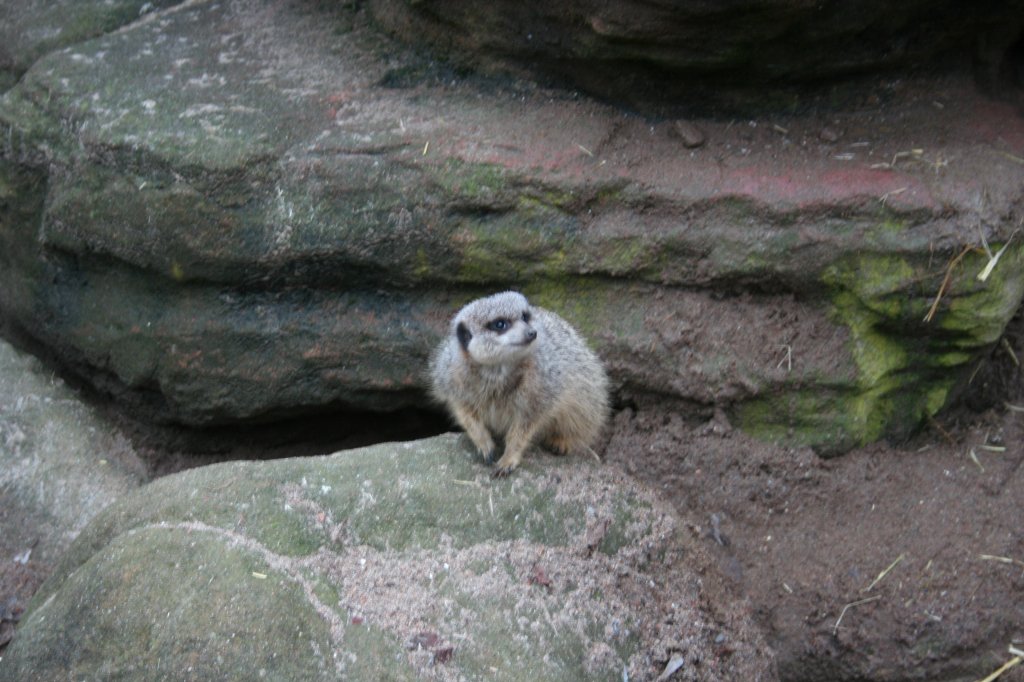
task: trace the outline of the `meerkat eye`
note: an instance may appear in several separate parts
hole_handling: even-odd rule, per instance
[[[531,318],[531,315],[529,311],[524,311],[522,315],[522,320],[527,323],[529,323]]]
[[[503,318],[500,318],[493,320],[487,325],[488,329],[499,333],[503,332],[508,329],[512,325],[509,321]]]

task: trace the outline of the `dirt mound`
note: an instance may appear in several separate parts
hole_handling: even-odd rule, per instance
[[[821,460],[808,449],[789,449],[755,441],[733,429],[721,415],[703,425],[687,422],[679,411],[649,408],[619,413],[607,452],[608,460],[658,488],[705,538],[730,586],[748,595],[777,652],[780,675],[785,680],[843,680],[980,679],[1008,660],[1007,647],[1024,642],[1024,529],[1020,511],[1024,506],[1024,406],[1019,360],[1024,356],[1024,325],[1019,315],[989,357],[983,360],[959,406],[938,416],[929,428],[900,444],[878,443],[835,459]],[[1002,676],[1003,680],[1024,680],[1020,671]],[[985,413],[974,412],[970,406],[989,408]]]

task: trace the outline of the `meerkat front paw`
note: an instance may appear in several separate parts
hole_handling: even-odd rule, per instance
[[[466,435],[481,455],[485,463],[490,464],[494,462],[497,452],[497,446],[490,432],[480,419],[472,410],[460,405],[455,405],[454,412],[457,420],[464,429]]]
[[[474,438],[467,432],[463,434],[463,445],[471,452],[478,453],[484,463],[489,465],[494,463],[498,459],[499,451],[499,447],[492,439]]]
[[[491,478],[494,479],[499,479],[506,478],[513,472],[516,467],[505,467],[497,466],[492,473]]]
[[[495,470],[492,475],[493,478],[503,478],[508,476],[518,467],[522,459],[522,454],[517,455],[507,452],[495,465]]]

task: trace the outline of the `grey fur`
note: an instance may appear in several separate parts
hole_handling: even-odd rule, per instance
[[[600,434],[608,415],[608,382],[600,361],[579,335],[564,319],[545,309],[531,306],[524,296],[515,292],[504,292],[473,301],[460,310],[452,320],[448,337],[442,342],[432,357],[430,370],[433,395],[446,405],[488,462],[496,456],[495,437],[505,439],[505,452],[497,464],[495,475],[506,475],[518,466],[526,449],[533,443],[542,443],[558,453],[590,449]]]

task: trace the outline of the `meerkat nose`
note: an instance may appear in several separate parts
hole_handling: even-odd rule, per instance
[[[534,329],[529,329],[525,334],[527,343],[531,342],[536,339],[537,335],[537,331]]]

